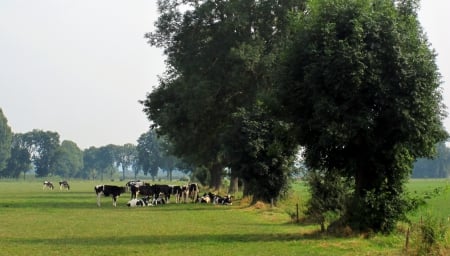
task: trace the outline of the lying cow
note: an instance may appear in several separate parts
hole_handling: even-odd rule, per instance
[[[121,195],[119,194],[125,193],[125,187],[121,187],[112,185],[97,185],[96,187],[95,185],[95,190],[97,197],[97,204],[99,208],[101,205],[100,199],[101,195],[104,195],[105,197],[112,196],[113,206],[116,207],[117,203],[117,198]]]
[[[153,204],[149,203],[149,198],[147,197],[143,197],[145,198],[137,199],[135,198],[128,201],[127,206],[130,207],[139,207],[150,206]]]
[[[214,204],[231,205],[232,205],[232,196],[230,195],[226,195],[228,196],[223,197],[216,195],[214,199]]]
[[[54,188],[54,186],[52,182],[48,181],[44,181],[43,186],[43,190],[47,188],[53,190]]]

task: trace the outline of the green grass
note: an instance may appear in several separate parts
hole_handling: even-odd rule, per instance
[[[290,215],[298,202],[301,209],[308,195],[303,184],[295,184],[290,198],[280,203],[277,208],[258,209],[241,205],[237,202],[232,206],[223,206],[196,204],[170,204],[156,207],[138,208],[127,208],[126,203],[130,194],[123,195],[118,202],[118,207],[114,208],[110,198],[102,198],[102,207],[98,208],[93,187],[98,184],[90,181],[71,181],[71,191],[59,191],[58,187],[53,191],[42,191],[42,182],[10,181],[0,181],[0,255],[140,255],[269,255],[397,255],[403,251],[404,235],[399,233],[388,236],[377,235],[368,239],[360,237],[335,237],[319,234],[317,225],[292,223]],[[432,210],[438,212],[442,216],[450,216],[448,205],[449,193],[446,189],[440,194],[430,199],[430,206],[422,209],[426,211]],[[445,183],[434,181],[415,181],[410,184],[410,189],[416,189],[418,193],[424,193]]]

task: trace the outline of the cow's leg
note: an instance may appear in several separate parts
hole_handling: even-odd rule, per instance
[[[97,196],[97,206],[100,207],[101,205],[100,199],[101,195],[101,193],[98,193]]]
[[[112,198],[113,202],[113,206],[116,207],[117,198],[118,197],[113,195]]]

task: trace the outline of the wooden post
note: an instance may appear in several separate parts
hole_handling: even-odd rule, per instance
[[[296,207],[296,223],[300,222],[299,221],[299,207],[297,202]]]
[[[406,233],[405,249],[406,253],[408,250],[409,244],[410,228],[409,226]]]

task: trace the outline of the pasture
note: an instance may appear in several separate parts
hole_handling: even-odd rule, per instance
[[[53,191],[42,189],[42,181],[0,181],[0,255],[78,255],[208,255],[401,255],[406,237],[402,231],[388,236],[376,235],[366,238],[360,236],[346,237],[335,237],[318,233],[319,226],[313,224],[295,223],[291,220],[292,209],[296,203],[304,204],[307,193],[302,184],[295,184],[291,197],[275,208],[265,207],[259,208],[251,207],[238,201],[231,206],[196,204],[169,204],[160,206],[140,208],[129,208],[125,205],[131,195],[127,193],[118,198],[118,206],[113,208],[111,198],[102,198],[102,206],[97,208],[94,187],[101,182],[83,181],[70,181],[71,191],[60,191],[57,185]],[[418,195],[425,195],[438,187],[445,187],[440,192],[430,196],[428,205],[418,210],[411,218],[416,220],[427,211],[444,218],[450,217],[450,193],[445,180],[422,180],[409,182],[409,191]],[[118,182],[105,182],[114,185],[125,185]]]

